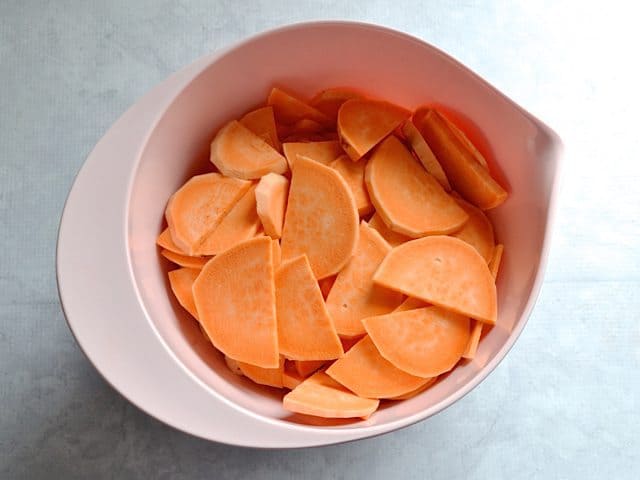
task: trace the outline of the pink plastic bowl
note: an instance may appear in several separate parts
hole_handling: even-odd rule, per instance
[[[65,207],[59,233],[57,263],[60,296],[70,328],[87,356],[107,381],[138,407],[171,426],[198,436],[225,443],[259,447],[300,447],[342,442],[388,432],[426,418],[446,408],[481,382],[505,356],[525,325],[541,283],[548,242],[561,141],[550,129],[459,63],[428,44],[404,34],[376,26],[342,22],[298,24],[264,33],[200,60],[163,82],[122,116],[96,146],[76,178]],[[491,213],[498,239],[506,245],[499,281],[499,324],[481,342],[476,360],[459,366],[434,387],[412,399],[387,406],[367,420],[327,427],[306,425],[281,407],[281,395],[270,393],[229,372],[222,359],[204,340],[193,320],[188,318],[169,294],[166,277],[167,264],[159,258],[154,242],[160,230],[166,200],[189,176],[206,168],[209,144],[214,132],[224,123],[263,101],[272,85],[286,86],[306,96],[328,86],[352,86],[409,108],[435,101],[461,114],[468,123],[479,127],[492,157],[496,159],[511,194],[507,202]]]

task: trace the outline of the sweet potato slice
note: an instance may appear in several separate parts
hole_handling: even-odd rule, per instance
[[[482,210],[467,202],[461,199],[454,199],[465,211],[470,219],[465,223],[461,229],[451,235],[464,241],[474,247],[487,263],[492,259],[495,244],[493,226]]]
[[[393,249],[382,262],[374,276],[375,283],[420,299],[432,304],[438,305],[487,323],[495,324],[497,313],[496,287],[486,262],[473,247],[459,239],[447,236],[430,236],[408,242]]]
[[[227,355],[239,361],[265,368],[277,368],[279,364],[273,264],[272,263],[272,243],[270,237],[258,237],[242,243],[212,258],[205,266],[193,285],[194,298],[201,323],[215,347]]]
[[[273,109],[271,106],[266,106],[250,112],[243,116],[239,121],[242,125],[261,138],[277,151],[282,152],[282,147],[278,136]]]
[[[318,372],[301,383],[283,398],[283,407],[289,411],[326,418],[349,418],[358,417],[367,418],[378,408],[379,400],[361,398],[351,392],[323,372]]]
[[[271,172],[282,174],[288,170],[286,159],[275,149],[259,136],[254,133],[239,122],[234,120],[225,125],[217,134],[211,144],[210,160],[224,176],[245,179],[257,179]]]
[[[165,213],[172,240],[179,249],[187,255],[194,255],[200,245],[204,240],[220,223],[236,203],[246,192],[250,188],[251,183],[243,180],[232,178],[227,178],[217,173],[210,173],[192,177],[177,191],[170,197]]]
[[[502,258],[504,250],[504,244],[497,244],[494,249],[491,261],[489,263],[489,268],[494,279],[497,279],[497,277]]]
[[[273,239],[272,242],[272,253],[273,259],[274,271],[280,266],[281,262],[281,251],[280,244],[279,240]]]
[[[348,87],[336,87],[323,90],[317,94],[310,100],[309,104],[323,113],[335,122],[337,122],[338,113],[339,109],[344,102],[351,99],[361,99],[365,97],[362,94],[356,90]]]
[[[319,281],[319,286],[324,299],[326,300],[327,297],[329,293],[335,282],[337,275],[332,275],[334,276],[327,277]]]
[[[165,228],[157,238],[156,244],[166,250],[179,254],[184,255],[184,253],[173,241],[169,228]]]
[[[260,367],[244,362],[237,362],[239,368],[242,372],[244,376],[261,385],[271,386],[277,388],[283,388],[284,357],[280,357],[279,364],[277,368],[266,368]]]
[[[392,230],[414,238],[432,234],[443,234],[453,232],[461,228],[468,218],[464,210],[445,192],[441,186],[413,157],[396,136],[389,136],[375,150],[366,166],[365,179],[368,192],[377,212]]]
[[[238,201],[231,210],[222,220],[218,226],[208,235],[197,249],[197,253],[201,255],[216,255],[238,244],[255,237],[260,226],[260,220],[256,211],[256,202],[257,188],[253,184],[249,189]]]
[[[329,315],[323,297],[306,255],[302,255],[281,265],[275,274],[277,323],[279,352],[289,359],[298,360],[327,360],[337,358],[343,355],[343,350],[332,319]]]
[[[411,120],[409,118],[402,127],[402,132],[409,142],[416,155],[426,170],[438,181],[445,191],[451,191],[451,187],[444,171],[431,149]]]
[[[399,312],[411,310],[428,306],[428,304],[422,300],[415,298],[411,297],[407,297],[393,312]]]
[[[372,229],[363,221],[360,225],[358,243],[353,256],[344,268],[339,273],[326,301],[327,308],[335,324],[336,330],[341,337],[355,337],[365,333],[361,320],[366,317],[392,312],[402,301],[403,297],[400,293],[373,284],[373,275],[391,248],[376,230]]]
[[[432,306],[423,308],[373,317],[363,320],[366,331],[382,356],[396,367],[412,375],[425,378],[434,377],[451,370],[460,359],[467,345],[469,338],[469,318],[451,311]]]
[[[408,393],[417,389],[430,380],[409,374],[397,368],[383,357],[378,351],[368,334],[354,345],[344,357],[337,360],[326,370],[326,374],[361,397],[368,398],[388,398]]]
[[[312,120],[326,127],[331,126],[333,122],[328,117],[318,110],[312,107],[303,101],[291,95],[276,87],[274,87],[270,92],[267,103],[273,107],[276,120],[280,124],[290,125],[304,119]]]
[[[281,237],[285,211],[289,187],[289,180],[284,176],[273,173],[269,173],[261,178],[255,190],[255,194],[257,205],[257,214],[262,223],[265,233],[275,239],[279,239]]]
[[[299,374],[295,369],[292,362],[285,361],[285,365],[282,374],[282,381],[283,387],[292,390],[304,381],[305,377]]]
[[[321,279],[337,273],[349,260],[356,246],[358,234],[358,214],[354,199],[347,184],[337,171],[312,160],[299,156],[294,165],[281,243],[283,260],[292,259],[306,253],[316,279]]]
[[[387,102],[361,99],[351,99],[341,105],[338,115],[338,133],[343,148],[352,160],[357,161],[400,125],[410,116],[410,111]]]
[[[412,238],[399,233],[395,232],[388,227],[381,216],[376,212],[371,218],[368,223],[370,227],[376,229],[384,239],[388,242],[390,246],[394,247],[408,241]]]
[[[444,170],[453,188],[467,200],[476,206],[484,210],[496,207],[505,201],[508,193],[492,178],[487,169],[481,165],[459,137],[449,126],[446,120],[435,110],[431,109],[421,117],[416,126],[431,148]]]
[[[171,288],[176,298],[182,307],[190,313],[194,318],[198,319],[197,309],[196,308],[193,297],[192,288],[193,284],[200,273],[200,269],[185,268],[181,268],[169,272],[168,276]]]
[[[169,250],[164,249],[159,253],[163,256],[172,262],[182,267],[194,269],[201,269],[205,265],[208,260],[208,258],[201,257],[197,256],[190,256],[177,253],[173,252]]]
[[[318,142],[288,142],[283,144],[283,148],[285,156],[291,169],[298,155],[304,156],[310,159],[326,165],[328,165],[344,153],[338,141],[320,141]]]
[[[438,377],[433,377],[429,379],[428,378],[425,384],[412,391],[398,396],[392,397],[387,398],[387,400],[407,400],[414,397],[423,392],[433,385],[437,381]]]
[[[230,357],[229,357],[225,355],[225,362],[228,368],[235,374],[239,376],[244,376],[244,374],[241,369],[238,362]],[[205,334],[206,336],[206,332],[204,332]]]
[[[304,378],[309,377],[313,373],[314,373],[322,367],[328,362],[324,360],[294,360],[294,366],[296,371],[300,376]]]
[[[364,176],[366,163],[366,159],[361,159],[355,162],[350,159],[347,155],[342,155],[332,162],[329,166],[340,173],[351,189],[360,216],[367,216],[373,209],[373,205],[370,200],[364,180]]]

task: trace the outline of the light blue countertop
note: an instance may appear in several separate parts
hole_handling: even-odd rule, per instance
[[[501,478],[636,479],[640,474],[640,113],[637,13],[607,2],[597,7],[575,2],[434,2],[194,1],[38,1],[4,0],[0,3],[0,328],[0,479],[80,478],[236,478],[240,479],[335,478],[496,479]],[[530,322],[510,354],[478,388],[440,415],[401,431],[351,444],[296,451],[257,451],[209,443],[172,430],[133,407],[101,379],[77,347],[65,323],[57,297],[54,264],[57,227],[63,203],[74,176],[96,141],[127,107],[166,76],[200,56],[259,31],[292,22],[314,19],[351,19],[383,24],[423,38],[460,60],[554,128],[566,143],[563,187],[546,279]]]

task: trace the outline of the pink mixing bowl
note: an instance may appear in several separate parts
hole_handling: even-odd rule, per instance
[[[557,182],[561,142],[549,128],[462,65],[435,48],[415,38],[382,27],[348,22],[320,22],[294,25],[264,33],[202,59],[167,79],[128,110],[100,140],[77,176],[66,203],[59,233],[57,261],[59,290],[68,323],[82,349],[104,378],[134,404],[167,424],[200,437],[226,443],[258,447],[299,447],[336,443],[385,433],[424,419],[454,403],[482,381],[506,355],[524,327],[542,281]],[[213,133],[224,123],[263,102],[272,85],[282,85],[306,96],[329,86],[352,86],[411,109],[435,101],[458,113],[461,120],[478,127],[479,138],[494,160],[510,193],[508,201],[490,214],[499,240],[506,246],[498,284],[500,321],[481,342],[476,360],[461,365],[434,387],[408,401],[391,403],[368,419],[329,426],[310,426],[282,408],[281,397],[230,373],[221,357],[207,344],[194,321],[185,314],[169,294],[166,275],[168,265],[159,257],[154,241],[161,228],[166,200],[188,177],[207,168],[208,149]]]

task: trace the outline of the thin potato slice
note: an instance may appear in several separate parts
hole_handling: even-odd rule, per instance
[[[196,256],[190,256],[176,253],[169,250],[164,249],[159,253],[163,256],[175,264],[187,268],[196,269],[200,269],[208,262],[208,258]]]
[[[461,199],[455,199],[459,206],[464,209],[470,219],[465,223],[461,229],[450,235],[464,241],[474,247],[487,263],[490,261],[493,255],[495,244],[493,226],[483,211],[471,204]]]
[[[185,268],[181,268],[169,272],[168,276],[171,288],[176,298],[182,307],[186,310],[196,319],[198,319],[197,311],[193,297],[192,288],[193,284],[200,273],[200,269]]]
[[[376,229],[384,239],[388,242],[390,246],[394,247],[411,240],[411,237],[395,232],[388,227],[379,213],[376,212],[371,218],[368,223],[370,227]]]
[[[282,146],[279,140],[275,120],[273,109],[271,106],[266,106],[250,112],[243,116],[239,121],[245,127],[261,138],[277,151],[282,153]]]
[[[265,368],[238,361],[237,364],[243,375],[258,384],[269,386],[277,388],[283,388],[284,357],[281,357],[277,368]]]
[[[344,102],[351,99],[361,99],[365,97],[362,94],[356,90],[348,87],[337,87],[335,88],[330,88],[322,91],[317,94],[310,100],[309,104],[313,107],[320,111],[335,122],[337,122],[338,113],[339,109]]]
[[[431,149],[411,120],[407,120],[402,127],[402,131],[404,135],[408,140],[414,152],[424,167],[441,185],[445,191],[450,192],[451,187],[444,171]]]
[[[344,153],[338,141],[329,141],[307,142],[288,142],[283,144],[284,154],[291,169],[298,155],[304,156],[310,159],[326,165],[328,165]]]
[[[265,233],[275,239],[281,238],[289,186],[289,180],[284,176],[273,173],[269,173],[261,178],[255,190],[255,194],[257,205],[257,214],[262,223]]]
[[[373,205],[369,197],[365,183],[364,178],[366,162],[364,158],[354,162],[346,155],[342,155],[331,163],[330,167],[339,172],[348,184],[354,197],[360,217],[367,215],[373,211]]]
[[[305,103],[305,102],[276,87],[270,92],[267,102],[273,107],[276,120],[280,124],[290,125],[304,119],[312,120],[326,127],[332,126],[332,120],[318,110]]]

